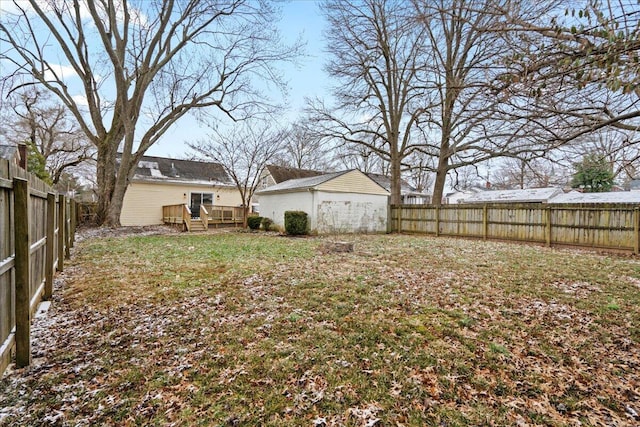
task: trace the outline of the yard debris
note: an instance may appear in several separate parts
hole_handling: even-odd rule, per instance
[[[341,241],[339,242],[325,242],[320,246],[319,251],[324,254],[337,253],[349,253],[354,251],[354,242],[347,242]]]
[[[0,426],[39,425],[285,425],[341,426],[480,425],[490,420],[496,425],[638,425],[640,400],[639,297],[635,281],[640,281],[637,260],[493,243],[405,236],[359,236],[358,251],[341,257],[318,255],[323,239],[280,239],[264,234],[221,233],[214,238],[174,233],[145,240],[101,231],[72,248],[77,252],[54,283],[54,299],[46,315],[33,318],[33,366],[7,370],[0,383]]]

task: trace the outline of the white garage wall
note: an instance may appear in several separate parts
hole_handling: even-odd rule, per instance
[[[309,216],[311,221],[311,229],[314,229],[312,202],[313,197],[311,192],[306,190],[297,192],[269,194],[261,194],[259,197],[259,216],[270,218],[275,224],[284,230],[284,212],[297,210],[306,212]]]
[[[348,193],[338,193],[316,192],[316,199],[315,228],[317,232],[323,234],[330,233],[371,233],[386,232],[387,228],[388,199],[387,195],[379,195]]]

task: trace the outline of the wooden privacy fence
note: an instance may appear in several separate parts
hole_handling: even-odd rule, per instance
[[[548,246],[567,245],[583,247],[632,251],[637,254],[640,252],[640,206],[636,204],[485,204],[481,205],[445,205],[440,207],[420,205],[410,205],[390,206],[390,231],[399,232],[432,234],[438,236],[452,236],[540,243]]]
[[[14,352],[17,367],[23,367],[31,364],[31,353],[30,320],[42,298],[48,300],[52,297],[54,272],[63,270],[64,258],[69,256],[75,233],[75,202],[55,193],[53,189],[33,175],[5,160],[0,159],[0,374],[6,369]]]

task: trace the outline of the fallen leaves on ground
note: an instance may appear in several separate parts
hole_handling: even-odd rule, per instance
[[[33,321],[33,366],[7,371],[0,383],[0,425],[266,425],[365,426],[478,425],[631,426],[640,424],[640,291],[640,262],[635,258],[487,242],[411,236],[354,236],[355,252],[330,254],[322,250],[331,238],[288,239],[274,235],[226,232],[199,235],[161,234],[161,229],[137,234],[93,232],[78,241],[72,261],[56,282],[55,300],[48,314]]]

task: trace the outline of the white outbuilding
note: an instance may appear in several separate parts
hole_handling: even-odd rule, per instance
[[[260,202],[260,215],[271,219],[275,224],[284,229],[284,211],[304,211],[309,215],[311,233],[327,234],[332,233],[369,233],[386,232],[387,228],[388,200],[389,192],[365,174],[357,170],[350,170],[311,177],[289,180],[257,192]]]

